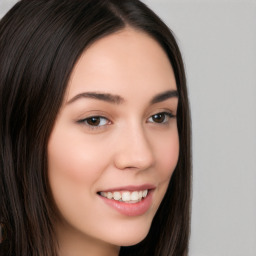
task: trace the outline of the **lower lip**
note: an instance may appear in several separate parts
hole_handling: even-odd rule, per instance
[[[117,201],[113,199],[110,199],[100,196],[106,204],[118,211],[120,213],[127,216],[139,216],[145,214],[149,209],[152,203],[152,190],[150,190],[147,196],[139,202],[135,203],[128,203]]]

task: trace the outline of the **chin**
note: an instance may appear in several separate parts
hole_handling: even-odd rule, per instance
[[[131,246],[135,245],[139,243],[143,240],[144,240],[147,235],[149,231],[149,228],[145,230],[146,229],[141,228],[140,230],[136,229],[133,230],[133,232],[129,231],[125,232],[127,231],[124,230],[121,235],[120,233],[117,237],[117,239],[115,239],[114,244],[118,245],[119,246]]]
[[[142,241],[143,241],[147,234],[146,235],[139,239],[135,239],[127,240],[119,245],[122,247],[133,246],[141,242]]]

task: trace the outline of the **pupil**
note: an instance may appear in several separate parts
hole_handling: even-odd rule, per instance
[[[153,120],[158,123],[162,123],[163,122],[165,118],[164,114],[157,114],[153,116]]]
[[[89,118],[87,122],[90,126],[91,125],[95,126],[99,125],[100,121],[100,118],[98,117],[91,117],[93,118]]]

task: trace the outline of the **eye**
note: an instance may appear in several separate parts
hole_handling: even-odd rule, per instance
[[[148,120],[149,122],[154,123],[160,123],[158,124],[166,123],[170,120],[169,119],[174,117],[175,116],[171,113],[167,112],[160,112],[162,113],[158,113],[151,116]]]
[[[82,120],[79,120],[78,122],[86,125],[92,128],[100,127],[106,125],[110,123],[110,122],[107,118],[100,116],[91,116],[93,117],[89,117]]]

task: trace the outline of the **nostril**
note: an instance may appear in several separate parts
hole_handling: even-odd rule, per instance
[[[154,162],[154,157],[152,153],[151,155],[151,152],[142,153],[142,152],[125,152],[122,154],[118,154],[115,159],[115,164],[118,169],[127,170],[140,170],[147,169],[151,166],[152,166]]]
[[[153,149],[148,137],[147,137],[143,127],[137,121],[133,126],[125,129],[122,133],[118,139],[118,142],[115,154],[113,159],[116,167],[121,170],[141,170],[146,169],[153,165],[155,161],[154,149]]]

